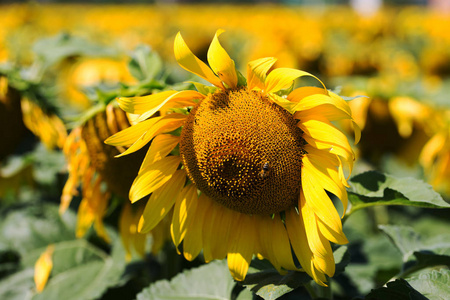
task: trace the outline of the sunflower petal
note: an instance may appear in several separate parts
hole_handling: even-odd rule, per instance
[[[150,117],[158,111],[162,109],[167,106],[174,107],[182,107],[186,105],[191,105],[193,99],[202,99],[206,96],[196,91],[186,90],[184,91],[177,92],[169,96],[163,100],[160,97],[152,102],[152,108],[146,111],[142,112],[142,113],[137,120],[138,123]],[[160,93],[165,93],[164,91]],[[154,94],[157,95],[159,94]]]
[[[140,170],[138,175],[135,179],[130,190],[129,196],[132,203],[144,197],[153,192],[160,187],[170,179],[173,175],[181,162],[181,158],[177,156],[168,156],[150,165],[145,168]]]
[[[227,253],[227,245],[233,229],[232,224],[236,217],[239,213],[233,211],[209,199],[212,204],[210,207],[210,212],[205,217],[205,223],[210,225],[205,226],[203,234],[203,244],[204,248],[203,252],[205,261],[208,262],[214,259],[222,259],[226,257]]]
[[[43,291],[53,268],[53,264],[52,257],[54,250],[54,245],[49,245],[43,253],[39,257],[35,264],[34,271],[34,280],[36,287],[37,292],[39,293]]]
[[[177,199],[175,203],[173,216],[171,226],[171,233],[174,244],[178,248],[179,245],[183,240],[186,234],[187,226],[189,223],[189,218],[191,218],[193,210],[195,213],[195,208],[197,204],[197,189],[194,184],[190,184],[184,188]]]
[[[209,64],[213,70],[225,84],[227,84],[229,88],[233,89],[237,87],[238,80],[234,62],[229,56],[225,50],[221,45],[218,39],[219,35],[225,31],[223,30],[217,30],[217,31],[209,48],[207,55]]]
[[[125,129],[111,136],[104,141],[107,144],[114,146],[127,146],[131,145],[136,142],[140,138],[142,138],[145,133],[150,128],[162,118],[160,117],[155,117],[136,124]]]
[[[233,226],[234,238],[229,240],[229,246],[227,258],[229,270],[234,279],[238,281],[241,281],[245,279],[253,254],[254,249],[257,241],[257,234],[254,217],[246,214],[239,214],[239,218],[234,222]]]
[[[155,137],[152,142],[143,161],[142,166],[146,166],[152,164],[157,161],[168,155],[176,146],[180,142],[180,137],[167,134],[160,134]]]
[[[196,258],[202,249],[203,246],[202,241],[202,237],[205,225],[208,226],[210,225],[204,222],[206,215],[210,213],[210,207],[213,203],[207,197],[207,196],[202,194],[197,200],[197,204],[195,210],[195,212],[192,210],[190,219],[187,228],[185,237],[183,243],[183,250],[185,258],[189,261],[191,261]]]
[[[132,114],[143,114],[149,111],[153,111],[154,114],[158,109],[154,110],[154,108],[159,106],[160,104],[165,102],[171,96],[177,93],[177,91],[164,91],[158,93],[145,96],[131,97],[122,97],[116,98],[120,108],[125,111]]]
[[[264,84],[266,77],[267,73],[277,60],[276,58],[270,57],[266,57],[268,58],[263,58],[252,61],[248,63],[247,68],[247,85],[249,90],[253,90],[255,88],[264,89]]]
[[[151,127],[149,127],[147,131],[131,146],[127,150],[120,154],[115,157],[120,157],[134,152],[140,149],[144,146],[149,143],[152,138],[161,133],[165,133],[170,132],[180,127],[185,121],[187,117],[183,114],[173,113],[163,117],[159,117],[157,121],[153,123]]]
[[[316,270],[315,269],[313,260],[314,260],[313,254],[309,246],[305,241],[307,241],[307,235],[306,237],[305,227],[302,216],[297,213],[295,209],[291,209],[286,212],[286,227],[291,244],[297,258],[305,272],[313,278],[318,284],[327,286],[324,283],[326,280],[325,276]]]
[[[279,91],[279,90],[288,88],[292,85],[294,80],[300,77],[307,76],[312,77],[316,79],[325,87],[319,79],[313,75],[307,72],[299,70],[288,68],[277,68],[269,73],[266,78],[265,83],[265,89],[264,89],[266,93],[273,93]]]
[[[174,49],[175,58],[181,67],[190,72],[195,74],[208,81],[212,84],[223,89],[225,89],[221,81],[206,64],[196,57],[187,46],[180,33],[178,33],[175,38]]]
[[[184,170],[177,170],[170,179],[158,189],[153,192],[148,201],[139,222],[138,227],[139,232],[146,233],[153,229],[166,215],[174,205],[175,201],[181,192],[186,180],[186,174]]]

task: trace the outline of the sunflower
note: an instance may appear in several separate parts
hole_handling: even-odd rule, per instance
[[[136,124],[108,138],[105,143],[116,146],[130,146],[122,155],[132,153],[152,141],[129,193],[130,199],[133,203],[151,194],[140,219],[138,228],[142,233],[152,230],[168,213],[172,214],[171,235],[177,250],[182,242],[182,251],[186,260],[194,260],[202,251],[206,262],[227,257],[228,266],[232,276],[240,282],[245,279],[253,255],[268,259],[279,272],[301,269],[295,263],[294,253],[302,267],[318,284],[325,285],[326,276],[334,276],[335,264],[330,242],[343,245],[348,242],[343,231],[340,217],[330,198],[331,193],[341,200],[345,211],[347,206],[346,179],[344,173],[351,172],[354,156],[346,136],[330,122],[345,119],[353,122],[349,106],[342,98],[323,87],[301,87],[293,89],[293,80],[305,76],[314,76],[303,71],[286,68],[273,68],[276,58],[261,58],[248,63],[247,80],[235,69],[235,64],[218,41],[220,30],[216,34],[208,50],[209,67],[192,53],[179,33],[175,39],[174,51],[177,62],[185,69],[210,82],[213,86],[195,84],[198,90],[168,91],[141,97],[118,98],[119,106],[126,112],[140,115]],[[354,123],[357,142],[361,133]]]

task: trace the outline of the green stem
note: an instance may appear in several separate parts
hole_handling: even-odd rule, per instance
[[[311,297],[313,299],[317,299],[318,297],[312,283],[314,281],[309,281],[311,282],[306,283],[304,286],[307,291]]]

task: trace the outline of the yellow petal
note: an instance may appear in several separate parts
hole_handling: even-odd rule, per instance
[[[51,272],[53,267],[52,257],[54,250],[54,245],[49,245],[46,250],[42,253],[37,261],[36,260],[34,271],[34,281],[36,285],[36,289],[38,293],[42,292],[46,285]]]
[[[180,137],[167,134],[160,134],[153,139],[144,159],[141,168],[153,163],[167,156],[176,146],[180,142]]]
[[[332,250],[329,241],[325,239],[321,233],[318,229],[317,218],[315,214],[311,208],[305,202],[301,200],[301,206],[299,209],[303,217],[308,244],[314,256],[315,260],[315,265],[317,269],[331,277],[334,273],[335,269],[335,264]],[[303,195],[300,196],[303,198]]]
[[[174,49],[175,58],[181,67],[190,72],[195,74],[208,81],[212,84],[223,89],[225,89],[221,81],[212,71],[208,66],[194,55],[188,47],[182,37],[180,33],[178,33],[175,38]]]
[[[314,212],[322,222],[326,224],[331,231],[335,232],[335,234],[331,235],[324,232],[323,234],[328,238],[334,239],[335,236],[341,236],[345,238],[342,229],[342,224],[339,216],[331,200],[328,196],[323,188],[313,174],[308,168],[302,167],[302,189],[305,201],[308,206],[311,207]],[[348,241],[340,239],[337,243],[345,243]]]
[[[186,172],[183,170],[177,170],[170,179],[161,187],[153,192],[148,201],[139,222],[138,228],[139,232],[145,233],[150,231],[162,220],[171,209],[182,190],[186,180]]]
[[[217,30],[217,31],[209,48],[207,55],[209,64],[214,72],[218,75],[220,79],[232,89],[236,88],[238,80],[234,62],[229,56],[225,50],[221,45],[218,39],[219,35],[225,31],[223,30]]]
[[[241,281],[245,279],[253,255],[253,251],[257,242],[257,232],[255,224],[254,217],[246,214],[239,214],[238,219],[233,222],[233,237],[230,237],[229,242],[229,246],[227,258],[229,270],[233,278],[238,281]]]
[[[347,209],[348,201],[347,192],[339,176],[338,168],[339,162],[337,158],[332,154],[324,151],[318,150],[312,147],[304,147],[307,153],[302,159],[302,164],[307,166],[308,170],[313,174],[324,189],[332,193],[340,199],[343,205],[343,212],[342,216],[344,215]]]
[[[273,93],[279,91],[279,90],[288,88],[292,85],[294,80],[300,77],[304,76],[308,76],[312,77],[316,79],[325,87],[319,79],[313,75],[304,71],[294,69],[286,68],[277,68],[269,73],[266,78],[265,83],[265,89],[264,89],[266,93]]]
[[[263,58],[252,61],[248,63],[247,68],[247,84],[249,91],[257,87],[262,90],[264,87],[264,83],[266,78],[266,74],[275,63],[277,59],[272,57]]]
[[[279,215],[277,214],[272,218],[267,216],[256,218],[259,222],[257,226],[260,230],[260,239],[261,245],[264,251],[264,257],[270,261],[280,273],[282,267],[287,270],[295,270],[299,269],[295,265],[292,256],[291,248],[286,229]]]
[[[205,224],[209,225],[204,227],[203,238],[203,245],[204,249],[203,252],[205,261],[209,262],[214,259],[222,259],[226,257],[228,248],[228,242],[233,230],[233,223],[239,213],[224,207],[213,200],[209,199],[211,203],[210,212],[205,217]]]
[[[212,201],[209,200],[206,195],[202,194],[197,200],[197,204],[194,209],[191,210],[191,217],[189,221],[187,228],[185,237],[183,241],[183,247],[184,257],[189,261],[191,261],[197,257],[203,247],[202,238],[204,227],[210,226],[210,224],[204,223],[206,215],[210,213],[210,206],[212,205]]]
[[[129,196],[131,201],[134,202],[144,197],[153,192],[160,187],[170,179],[173,175],[181,162],[181,158],[177,156],[168,156],[150,165],[145,168],[140,170],[138,175],[135,179],[130,190]]]
[[[155,117],[136,124],[125,129],[111,136],[103,142],[113,146],[127,146],[131,145],[136,142],[140,138],[142,138],[146,131],[159,121],[163,117]]]
[[[132,257],[131,244],[132,239],[132,235],[130,231],[130,225],[132,222],[133,218],[131,205],[127,202],[122,208],[119,220],[119,231],[121,240],[125,250],[125,257],[127,261],[130,261]]]
[[[192,99],[202,99],[206,97],[204,95],[196,91],[188,90],[180,91],[168,96],[165,100],[161,101],[160,99],[153,101],[151,109],[143,112],[142,113],[137,120],[138,123],[150,117],[158,111],[166,107],[182,107],[186,105],[192,105]],[[165,93],[164,91],[160,93]]]
[[[303,222],[302,216],[297,213],[295,209],[291,209],[286,212],[286,227],[291,244],[297,258],[305,272],[313,278],[318,284],[325,285],[324,283],[326,280],[325,276],[319,272],[316,271],[313,262],[314,258],[310,248],[308,244],[305,230],[305,226]]]
[[[288,95],[288,99],[293,102],[298,102],[304,98],[313,95],[319,94],[324,95],[328,95],[328,91],[326,89],[322,88],[309,86],[304,86],[306,87],[300,87],[295,89]]]
[[[141,115],[149,111],[153,111],[153,115],[158,109],[154,108],[159,106],[170,98],[169,97],[177,93],[177,91],[164,91],[158,93],[145,96],[131,97],[120,97],[116,99],[121,109],[131,114],[137,114]]]
[[[446,136],[445,132],[441,132],[436,134],[426,143],[422,149],[419,160],[422,165],[427,169],[431,168],[439,152],[444,148],[446,141]]]
[[[148,130],[125,151],[115,157],[120,157],[137,151],[143,147],[147,144],[157,135],[161,133],[165,133],[170,132],[182,126],[187,118],[188,117],[182,114],[174,113],[172,114],[166,115],[163,117],[158,118],[157,122],[150,123],[152,126],[148,128]],[[153,119],[152,117],[149,121]]]
[[[186,234],[187,226],[191,218],[196,217],[193,214],[197,205],[197,200],[198,196],[197,191],[195,184],[190,184],[184,188],[180,195],[176,200],[171,226],[171,233],[174,244],[178,248],[179,245],[183,240]]]

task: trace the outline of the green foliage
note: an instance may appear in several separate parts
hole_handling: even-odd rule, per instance
[[[216,261],[192,270],[188,270],[176,276],[170,281],[164,280],[155,282],[147,288],[137,295],[137,300],[159,300],[178,299],[219,300],[230,299],[232,291],[234,286],[234,282],[229,273],[226,261]]]
[[[430,185],[420,180],[412,178],[398,178],[391,175],[385,174],[375,171],[370,171],[357,175],[350,179],[351,189],[349,192],[349,199],[352,205],[349,214],[359,209],[379,205],[396,205],[413,206],[427,208],[449,208],[450,204],[444,201],[440,195],[432,189]]]

